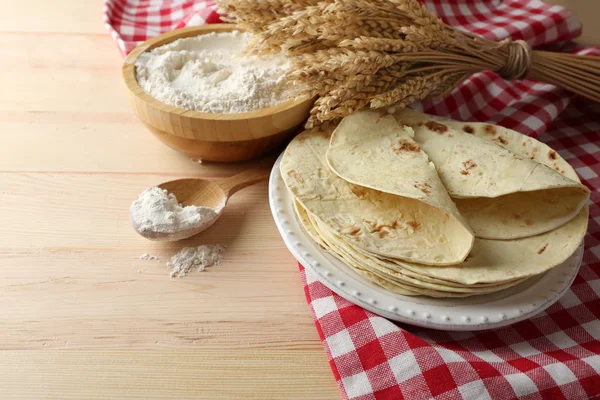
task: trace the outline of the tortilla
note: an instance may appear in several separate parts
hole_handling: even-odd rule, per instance
[[[401,280],[394,281],[392,274],[387,274],[377,268],[373,268],[368,259],[366,259],[359,254],[348,251],[350,247],[346,242],[340,240],[330,233],[322,230],[323,226],[312,217],[303,209],[302,205],[297,205],[296,212],[300,215],[304,215],[299,218],[305,230],[315,232],[319,238],[319,241],[324,244],[329,253],[339,259],[352,270],[358,273],[371,282],[385,288],[393,293],[414,296],[423,294],[432,297],[464,297],[469,295],[469,293],[449,293],[438,291],[434,289],[424,288],[417,287]]]
[[[381,256],[435,265],[450,265],[462,262],[471,250],[474,238],[472,232],[459,214],[445,191],[434,170],[423,157],[411,166],[421,178],[409,182],[414,190],[402,197],[351,184],[340,178],[329,169],[325,156],[329,145],[330,133],[313,130],[300,133],[286,149],[280,167],[284,182],[297,200],[308,212],[329,225],[334,232],[344,240],[359,248]],[[398,127],[393,119],[389,117],[386,124]],[[398,130],[398,135],[405,135],[404,131]]]
[[[457,130],[465,132],[474,136],[488,140],[496,139],[494,142],[520,156],[529,158],[547,166],[567,177],[577,182],[581,182],[573,167],[554,150],[544,143],[513,130],[487,123],[471,122],[463,122],[443,119],[425,114],[411,109],[404,109],[394,114],[395,118],[400,125],[412,126],[424,123],[433,120],[444,124]]]
[[[495,126],[486,124],[484,128],[479,127],[478,131],[488,136],[475,135],[475,128],[470,124],[434,120],[411,110],[402,110],[393,115],[401,123],[413,127],[416,141],[434,162],[441,180],[477,237],[496,239],[510,239],[527,237],[550,231],[566,223],[575,217],[588,202],[590,191],[585,186],[560,171],[567,171],[566,167],[550,166],[522,153],[518,146],[511,146],[512,151],[499,144],[516,143],[516,132],[512,133],[510,143],[505,129],[503,135],[493,135],[484,132],[498,132]],[[548,150],[549,157],[554,163],[560,157],[552,150]]]
[[[353,269],[360,268],[368,271],[392,284],[399,285],[404,288],[420,294],[438,297],[447,297],[451,295],[462,296],[495,292],[515,285],[523,281],[523,279],[481,287],[473,285],[449,286],[420,280],[407,275],[405,269],[400,269],[389,261],[362,253],[337,237],[330,230],[325,224],[308,215],[299,204],[296,210],[299,215],[304,214],[300,219],[303,225],[308,222],[311,227],[307,229],[317,233],[319,239],[328,242],[328,248],[345,260],[350,260],[349,266]],[[398,263],[402,265],[406,263]]]
[[[560,264],[573,254],[583,239],[588,215],[586,207],[575,219],[554,231],[529,238],[505,241],[477,239],[468,259],[460,265],[450,266],[429,266],[391,260],[379,259],[373,254],[363,253],[358,249],[352,250],[348,244],[327,234],[326,224],[320,223],[315,227],[310,228],[320,239],[329,242],[328,250],[342,260],[352,269],[360,268],[374,273],[378,270],[389,277],[392,282],[403,282],[403,287],[417,293],[431,295],[427,290],[433,290],[435,297],[440,297],[447,292],[481,294],[502,290],[520,283],[525,279],[541,274]],[[456,290],[452,287],[438,284],[423,284],[407,278],[406,270],[421,276],[427,276],[435,278],[442,282],[446,281],[459,283],[461,288],[471,290]],[[480,283],[493,283],[493,286],[476,287]],[[394,277],[399,277],[393,271],[400,272],[399,279],[395,281]],[[304,227],[307,222],[301,222]]]
[[[310,237],[320,246],[328,252],[343,262],[347,265],[353,264],[353,261],[342,255],[336,253],[317,231],[311,219],[304,208],[296,201],[294,201],[294,208],[300,224]],[[376,281],[376,277],[358,264],[356,264],[353,269],[360,275],[372,282],[376,283],[380,286]],[[397,294],[408,295],[415,296],[420,294],[405,288],[397,287],[393,292]]]
[[[331,149],[341,144],[342,154],[348,150],[353,157],[361,147],[372,152],[359,156],[370,161],[359,164],[361,168],[352,167],[352,157],[334,159],[332,164],[352,175],[352,179],[366,179],[364,184],[394,192],[407,191],[406,197],[383,192],[344,181],[327,168],[323,152],[331,134],[319,132],[306,132],[297,137],[301,145],[287,147],[285,156],[296,156],[286,168],[280,168],[286,184],[297,201],[296,208],[300,223],[312,238],[330,253],[368,281],[391,292],[406,295],[423,295],[433,297],[461,297],[494,292],[516,285],[529,278],[543,273],[563,262],[577,250],[587,230],[588,206],[584,206],[574,218],[553,230],[533,236],[510,240],[496,240],[476,238],[468,258],[459,265],[424,265],[375,252],[363,243],[348,239],[348,232],[341,230],[334,217],[338,210],[368,217],[374,210],[383,214],[395,212],[393,207],[404,213],[404,201],[415,200],[408,189],[403,189],[402,182],[388,183],[389,177],[399,176],[392,170],[381,169],[377,174],[371,164],[393,165],[391,155],[377,149],[377,142],[362,141],[361,132],[369,128],[371,133],[394,138],[389,118],[383,118],[376,112],[368,117],[376,116],[376,130],[370,124],[362,125],[360,130],[342,130],[339,138],[334,137],[340,133],[339,126],[331,139]],[[515,132],[505,145],[517,156],[526,157],[559,171],[563,175],[578,183],[579,179],[572,167],[557,154],[547,160],[541,159],[538,153],[545,149],[543,144]],[[399,155],[405,161],[402,165],[411,169],[423,168],[423,155],[408,157]],[[343,199],[349,187],[367,194],[344,205],[335,200]],[[409,129],[401,129],[402,135],[399,139],[414,147]],[[304,167],[300,178],[309,177],[310,181],[299,181],[294,165]],[[485,123],[480,130],[474,129],[473,137],[484,138]],[[421,180],[431,179],[425,170],[414,174]],[[401,246],[403,238],[396,236],[385,244],[391,246],[395,242]],[[403,201],[398,204],[378,197],[392,196]],[[413,176],[405,174],[403,181],[407,186]],[[443,194],[436,193],[436,204],[442,203]],[[428,121],[423,114],[415,113],[416,117]],[[322,186],[315,190],[310,190],[311,185]],[[304,196],[304,202],[300,201],[299,193]],[[361,142],[356,148],[353,142]],[[302,192],[297,186],[301,182]],[[306,207],[307,201],[313,208]],[[426,204],[431,207],[429,198]]]
[[[408,263],[402,263],[403,267],[428,276],[457,282],[467,285],[483,282],[501,282],[509,280],[519,279],[541,274],[562,263],[574,253],[581,243],[587,228],[588,208],[586,205],[578,216],[564,225],[552,231],[531,237],[512,240],[499,240],[477,239],[468,259],[460,265],[431,268],[425,265],[412,265]]]
[[[459,292],[475,294],[481,294],[493,292],[513,286],[528,278],[545,272],[564,261],[574,253],[582,241],[587,226],[588,210],[587,205],[576,218],[554,231],[528,238],[512,240],[498,240],[476,239],[474,246],[467,260],[460,265],[450,266],[432,266],[408,263],[396,260],[378,259],[375,255],[362,252],[358,249],[353,249],[339,238],[333,238],[327,226],[321,222],[316,225],[307,221],[315,217],[300,217],[301,223],[307,231],[312,231],[311,237],[317,237],[317,243],[325,239],[329,244],[327,250],[341,259],[352,269],[359,268],[373,273],[378,270],[391,277],[401,277],[397,282],[403,282],[405,288],[417,293],[429,295],[418,288],[433,289],[435,297],[440,297],[445,292]],[[419,276],[436,278],[438,282],[457,282],[460,288],[469,288],[473,290],[456,290],[452,287],[441,284],[430,285],[417,282],[408,278],[407,271]],[[481,287],[473,286],[482,283],[491,283],[494,285]],[[399,276],[392,271],[400,272]],[[296,212],[301,216],[301,211]]]

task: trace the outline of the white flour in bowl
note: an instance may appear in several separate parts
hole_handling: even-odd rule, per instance
[[[151,96],[164,103],[186,109],[209,113],[237,113],[251,111],[271,106],[291,98],[285,89],[286,83],[284,76],[291,66],[290,62],[282,56],[256,57],[242,54],[246,42],[252,34],[235,31],[233,32],[213,33],[180,39],[141,54],[136,63],[136,73],[138,84]]]
[[[212,224],[219,210],[215,210],[209,207],[187,206],[183,207],[178,201],[175,195],[164,190],[158,187],[152,187],[145,190],[140,194],[139,198],[132,203],[130,211],[133,221],[136,225],[139,232],[172,233],[194,228],[199,228],[205,225]]]

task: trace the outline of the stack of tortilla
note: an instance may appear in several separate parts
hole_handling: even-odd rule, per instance
[[[299,221],[313,240],[367,280],[394,293],[438,297],[462,297],[499,291],[543,273],[565,261],[579,246],[587,229],[589,190],[581,184],[572,167],[548,146],[514,131],[488,124],[448,121],[441,122],[411,110],[403,110],[392,115],[379,111],[359,111],[347,117],[333,130],[314,130],[301,133],[288,145],[280,165],[282,177],[293,196]]]

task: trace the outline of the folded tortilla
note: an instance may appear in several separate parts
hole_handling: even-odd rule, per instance
[[[587,230],[588,208],[585,204],[575,216],[555,229],[537,235],[507,240],[475,238],[467,258],[461,264],[447,265],[421,262],[422,258],[432,258],[442,247],[456,256],[459,252],[451,246],[466,248],[464,239],[470,231],[455,208],[449,203],[443,187],[431,172],[432,167],[420,144],[412,139],[412,129],[401,128],[382,113],[369,111],[354,114],[345,128],[343,120],[335,132],[305,132],[298,136],[286,150],[281,165],[282,176],[294,198],[300,223],[315,241],[365,279],[393,293],[407,295],[424,295],[432,297],[462,297],[493,292],[513,286],[529,278],[543,273],[563,262],[575,252]],[[559,182],[557,189],[572,187],[580,189],[577,175],[571,166],[556,153],[545,159],[539,154],[544,151],[548,154],[552,150],[534,139],[515,133],[506,140],[502,139],[502,147],[511,151],[511,156],[536,161],[532,174],[543,165],[559,172],[562,177],[550,176],[551,182]],[[490,142],[487,124],[472,124],[472,136]],[[411,113],[413,127],[428,122],[431,118],[418,113]],[[426,223],[422,238],[417,229],[407,230],[413,225],[411,221]],[[440,234],[449,239],[458,239],[447,232],[464,235],[460,240],[436,241]],[[406,254],[407,248],[417,261],[394,256],[399,252]],[[373,220],[384,225],[382,236],[375,228]],[[418,193],[419,187],[429,189],[429,193]],[[457,201],[479,199],[475,198],[453,199]],[[504,207],[517,207],[505,201]],[[409,221],[402,219],[405,215],[412,217]],[[353,221],[350,230],[346,221]],[[563,180],[565,176],[576,184]],[[459,123],[443,122],[448,126]],[[488,201],[507,196],[501,195]],[[437,242],[438,246],[426,247]],[[436,221],[441,226],[433,227]],[[523,194],[538,192],[534,190]]]
[[[496,292],[520,283],[525,279],[518,279],[510,281],[484,285],[464,285],[422,276],[400,266],[405,263],[394,264],[393,262],[363,253],[338,237],[331,231],[327,225],[310,216],[303,207],[296,202],[295,208],[299,221],[307,233],[320,245],[345,263],[350,268],[360,273],[365,271],[388,282],[388,286],[393,284],[408,293],[394,292],[399,294],[412,295],[425,295],[433,297],[461,297]],[[381,286],[380,282],[369,275],[361,274],[369,280]]]
[[[280,167],[285,184],[297,200],[309,213],[327,224],[339,236],[356,247],[378,255],[414,262],[436,265],[450,265],[462,262],[467,256],[473,245],[474,236],[445,190],[427,156],[420,150],[412,151],[403,158],[407,164],[406,181],[398,187],[399,194],[395,195],[352,184],[334,174],[327,164],[326,156],[331,132],[307,131],[297,136],[286,149]],[[394,140],[410,146],[418,146],[410,137],[408,131],[399,127],[392,117],[387,116],[380,121],[377,128],[394,130]],[[400,186],[406,188],[402,193]]]
[[[539,275],[560,264],[573,254],[583,239],[587,226],[588,211],[587,205],[577,217],[556,230],[529,238],[506,240],[475,239],[475,244],[467,260],[459,265],[447,266],[431,266],[381,258],[354,247],[333,233],[330,226],[309,215],[301,205],[296,205],[296,211],[302,226],[316,242],[342,261],[350,268],[358,272],[368,280],[382,286],[378,279],[387,280],[387,289],[394,284],[398,287],[393,293],[409,295],[425,295],[435,297],[458,297],[496,292],[513,286],[528,278]]]
[[[435,165],[441,180],[477,237],[495,239],[511,239],[527,237],[550,231],[565,224],[579,214],[588,201],[590,190],[575,179],[577,174],[560,174],[571,168],[558,165],[559,154],[546,146],[546,162],[540,162],[541,151],[523,151],[527,148],[542,148],[532,145],[532,139],[513,131],[487,124],[462,123],[454,121],[436,121],[424,114],[406,109],[393,114],[400,125],[413,127],[414,139],[428,155]]]

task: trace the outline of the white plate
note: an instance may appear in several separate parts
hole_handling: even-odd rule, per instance
[[[355,273],[342,262],[329,254],[310,239],[298,221],[293,208],[293,200],[284,183],[279,170],[281,155],[273,167],[269,184],[269,201],[274,220],[287,247],[300,263],[326,286],[342,297],[360,306],[386,318],[422,327],[445,330],[466,331],[490,329],[509,325],[529,318],[553,304],[567,291],[577,274],[583,255],[583,244],[564,263],[537,277],[531,278],[524,282],[511,288],[491,294],[455,299],[442,299],[397,295],[380,288]]]

